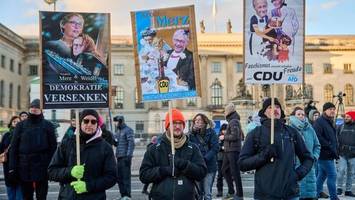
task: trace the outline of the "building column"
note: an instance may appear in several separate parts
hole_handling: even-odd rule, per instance
[[[223,87],[227,89],[226,92],[226,98],[225,103],[228,103],[230,99],[231,99],[236,96],[237,96],[236,92],[236,88],[235,87],[236,83],[234,81],[234,76],[235,72],[234,69],[233,60],[234,56],[228,55],[226,57],[227,62],[226,71],[226,84],[228,84]]]
[[[207,91],[209,87],[207,80],[208,82],[208,69],[207,62],[208,56],[206,55],[200,55],[200,81],[201,95],[200,93],[201,99],[201,108],[205,108],[207,106],[208,102],[208,95],[207,97],[208,91]]]

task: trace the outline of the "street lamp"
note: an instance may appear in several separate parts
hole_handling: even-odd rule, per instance
[[[50,4],[54,4],[54,11],[56,11],[56,1],[58,0],[44,0],[45,2],[46,3],[50,5]]]

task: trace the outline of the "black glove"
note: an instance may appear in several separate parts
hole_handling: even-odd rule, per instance
[[[128,166],[130,166],[131,162],[132,156],[126,156],[124,159],[125,164]]]
[[[173,171],[171,166],[162,166],[160,167],[159,168],[159,172],[162,177],[167,177],[172,176],[172,171]]]
[[[266,160],[270,160],[272,158],[276,158],[278,157],[277,150],[277,145],[275,144],[271,144],[267,146],[262,150],[262,152],[261,153],[264,159]]]
[[[177,169],[182,170],[184,170],[187,166],[188,162],[187,160],[175,157],[174,163]]]
[[[9,170],[8,176],[8,180],[10,183],[10,184],[14,185],[18,182],[18,178],[16,173],[15,170]]]

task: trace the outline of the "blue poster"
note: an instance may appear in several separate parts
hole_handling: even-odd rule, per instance
[[[137,83],[139,95],[142,101],[153,101],[188,98],[198,96],[200,84],[199,74],[194,12],[194,6],[151,10],[133,12],[131,13],[133,32],[134,49]]]

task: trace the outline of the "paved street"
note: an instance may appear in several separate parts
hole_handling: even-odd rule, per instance
[[[134,153],[134,157],[132,165],[132,200],[147,200],[148,198],[147,196],[142,194],[141,192],[143,185],[138,178],[138,171],[143,155],[145,151],[145,147],[141,146],[137,146],[137,147]],[[246,198],[244,199],[247,200],[252,199],[253,191],[254,190],[253,183],[253,175],[243,174],[242,176],[243,184],[243,188],[244,194]],[[48,197],[48,200],[53,200],[57,199],[59,188],[58,183],[50,182]],[[120,198],[117,184],[113,187],[107,191],[107,200],[116,200]],[[5,185],[4,186],[2,168],[1,166],[0,173],[1,180],[0,183],[0,200],[7,200]],[[215,197],[216,193],[216,188],[214,184],[213,192],[213,196]],[[355,198],[350,198],[340,197],[340,199],[345,200],[350,200]],[[224,193],[225,195],[228,189],[224,186]],[[216,200],[221,199],[219,198],[213,198]],[[352,187],[355,188],[355,186]]]

